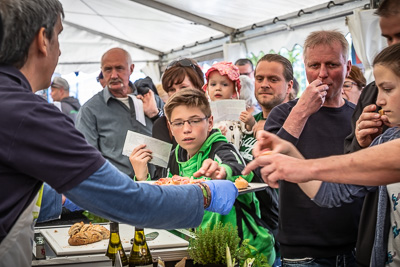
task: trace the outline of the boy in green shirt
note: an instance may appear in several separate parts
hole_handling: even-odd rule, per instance
[[[220,179],[226,179],[234,182],[240,175],[249,182],[253,179],[253,172],[245,176],[240,174],[246,165],[234,146],[228,142],[218,129],[213,129],[213,118],[208,100],[204,93],[198,90],[184,89],[173,95],[168,101],[164,108],[171,132],[178,144],[176,148],[172,151],[168,165],[168,176],[177,175],[185,177]],[[263,253],[268,259],[270,266],[275,261],[274,239],[267,229],[258,225],[252,216],[240,208],[240,205],[252,206],[259,218],[260,214],[259,202],[254,193],[249,193],[238,196],[234,206],[228,215],[220,215],[216,213],[205,211],[201,227],[205,227],[210,224],[214,225],[220,221],[224,223],[230,222],[238,227],[239,235],[244,239],[249,239],[251,245],[257,248],[258,252]],[[134,149],[130,158],[137,180],[146,180],[148,175],[147,163],[151,158],[151,152],[142,145]]]

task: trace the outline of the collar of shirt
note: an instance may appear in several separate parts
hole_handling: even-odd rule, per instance
[[[6,65],[0,65],[0,74],[1,74],[12,77],[13,81],[14,81],[23,87],[23,89],[28,91],[32,92],[32,88],[31,88],[30,84],[24,75],[16,68],[12,66]],[[0,76],[0,81],[3,81],[4,77],[1,77],[3,75],[0,75]]]

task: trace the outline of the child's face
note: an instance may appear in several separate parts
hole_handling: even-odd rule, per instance
[[[235,91],[235,86],[234,82],[229,79],[226,75],[220,75],[218,71],[214,71],[210,73],[208,83],[208,89],[207,89],[209,96],[212,101],[215,101],[225,99],[231,99]]]
[[[186,150],[191,157],[199,150],[207,138],[209,133],[212,129],[213,124],[213,120],[212,115],[210,118],[206,118],[205,114],[199,108],[195,107],[189,107],[182,105],[173,109],[170,120],[171,120],[170,125],[171,131],[177,142],[182,148]]]
[[[400,77],[395,74],[390,68],[380,65],[375,65],[374,70],[375,82],[378,87],[378,95],[376,103],[379,106],[385,111],[385,115],[388,117],[389,121],[392,125],[400,125]]]

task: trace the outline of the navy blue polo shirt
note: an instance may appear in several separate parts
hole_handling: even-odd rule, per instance
[[[96,171],[104,164],[105,160],[98,151],[87,143],[81,133],[75,129],[73,121],[61,112],[52,104],[47,103],[43,98],[33,93],[29,83],[22,73],[14,67],[0,65],[0,242],[3,240],[25,208],[29,205],[37,193],[42,183],[46,182],[58,192],[62,193],[71,189],[86,179]]]

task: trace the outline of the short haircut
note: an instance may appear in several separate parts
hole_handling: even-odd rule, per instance
[[[366,80],[360,68],[354,65],[352,65],[351,70],[348,77],[346,77],[352,80],[357,83],[357,87],[361,90],[366,86]]]
[[[103,65],[103,60],[107,53],[108,54],[110,52],[115,50],[123,52],[125,56],[126,61],[127,59],[127,64],[130,66],[132,64],[132,60],[130,55],[129,52],[124,49],[117,47],[113,48],[112,48],[108,50],[102,55],[101,60],[101,68]],[[102,75],[102,72],[101,73]]]
[[[64,13],[61,3],[57,0],[1,0],[0,5],[0,14],[2,18],[3,26],[3,40],[0,46],[0,64],[10,65],[19,69],[23,67],[28,58],[29,49],[35,37],[41,28],[44,27],[46,36],[49,40],[52,40],[54,32],[54,28],[59,16],[64,17]]]
[[[209,102],[206,96],[203,91],[197,89],[188,88],[180,90],[170,97],[164,107],[164,111],[166,116],[169,122],[171,119],[171,115],[174,109],[179,106],[184,106],[193,108],[198,107],[207,117],[211,117],[211,110]]]
[[[324,31],[316,31],[309,34],[305,41],[303,48],[303,53],[304,61],[306,61],[306,55],[307,49],[312,48],[319,45],[326,45],[331,46],[336,42],[337,42],[341,45],[342,49],[342,53],[345,63],[348,59],[349,45],[346,39],[343,34],[338,31],[334,30],[326,31],[322,30]]]
[[[203,72],[195,60],[187,58],[172,62],[171,62],[167,68],[162,76],[162,85],[164,90],[168,93],[170,88],[175,84],[179,84],[183,82],[186,76],[187,76],[193,85],[195,89],[202,90],[204,83],[204,74]],[[188,59],[192,64],[189,66],[182,66],[179,62],[183,61]]]
[[[392,70],[394,74],[400,77],[400,43],[398,43],[390,46],[381,51],[375,58],[373,62],[373,66],[380,65],[384,66]]]
[[[383,0],[380,4],[378,8],[375,13],[377,15],[381,17],[389,17],[395,15],[399,15],[400,13],[400,1],[398,0]]]
[[[251,65],[251,69],[254,70],[254,67],[252,61],[246,58],[243,58],[239,59],[233,64],[239,66],[243,66],[247,64]]]
[[[286,82],[289,82],[294,79],[293,76],[293,69],[292,65],[290,61],[284,57],[278,54],[265,54],[257,63],[256,70],[259,63],[263,61],[271,62],[275,62],[280,63],[283,67],[284,70],[283,75],[285,79]]]

